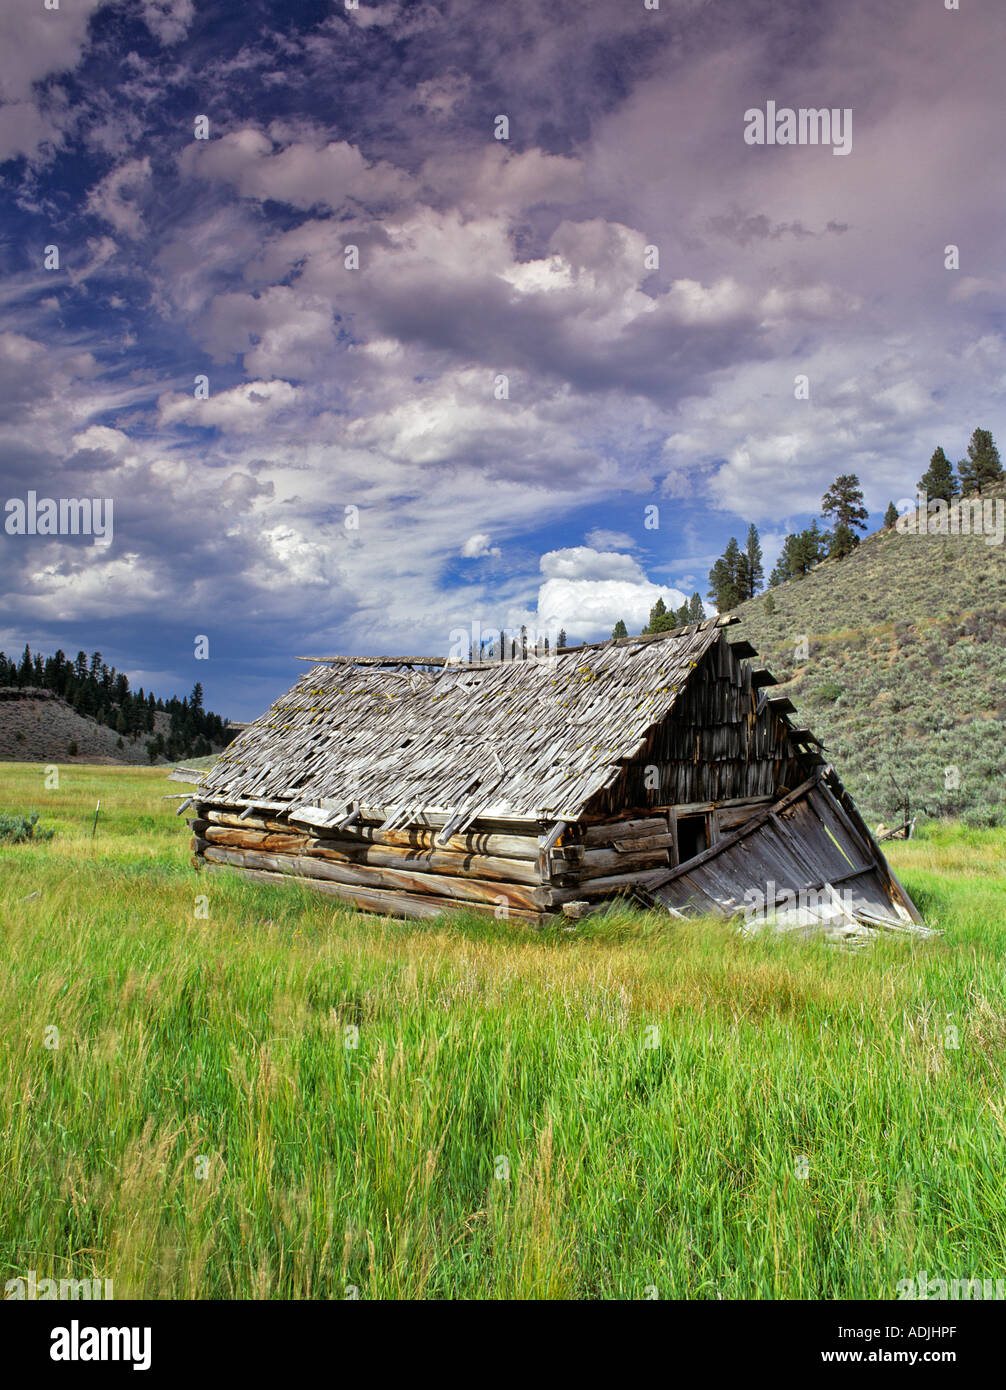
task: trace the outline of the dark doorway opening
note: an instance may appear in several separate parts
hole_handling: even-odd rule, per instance
[[[705,815],[681,817],[677,821],[677,842],[679,863],[683,863],[695,857],[708,847],[708,840]]]

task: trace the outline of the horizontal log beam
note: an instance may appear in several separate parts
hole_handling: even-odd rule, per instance
[[[508,907],[503,917],[502,910],[473,902],[463,902],[415,894],[363,888],[326,880],[301,878],[281,873],[243,868],[238,866],[207,863],[204,867],[209,874],[238,875],[252,881],[273,885],[301,887],[309,891],[322,894],[376,915],[428,920],[464,911],[468,911],[500,920],[516,921],[537,926],[547,925],[553,918],[552,914]]]
[[[672,809],[678,815],[688,815],[697,814],[729,808],[749,806],[754,807],[765,804],[773,800],[773,795],[762,795],[750,797],[724,799],[692,803],[683,803],[675,805]]]
[[[210,844],[200,844],[197,850],[208,862],[269,871],[294,877],[316,878],[360,886],[403,891],[499,905],[501,900],[513,907],[537,912],[548,905],[548,890],[540,887],[458,878],[449,875],[406,871],[360,864],[336,863],[314,857],[274,854],[249,850],[232,849]]]
[[[201,814],[205,816],[212,810],[232,813],[236,810],[249,809],[252,814],[262,811],[287,814],[295,803],[289,799],[276,800],[230,797],[223,791],[206,789],[203,795],[197,797]],[[537,847],[537,838],[546,824],[551,825],[555,817],[543,815],[503,816],[499,815],[480,817],[478,833],[513,835],[522,838],[526,836],[534,837]],[[449,810],[434,808],[418,813],[414,822],[401,828],[405,830],[440,829],[456,815],[456,808]],[[378,827],[397,809],[393,806],[363,804],[359,806],[362,824]]]
[[[281,833],[265,830],[216,825],[207,820],[193,821],[192,832],[204,842],[226,847],[315,857],[333,862],[356,863],[416,872],[447,874],[462,877],[536,886],[542,882],[537,863],[533,861],[497,858],[461,852],[378,845],[366,841],[334,838],[321,839],[294,832]]]
[[[616,839],[624,840],[636,837],[667,833],[668,829],[667,817],[663,814],[642,818],[619,821],[609,821],[587,826],[583,834],[583,843],[587,846],[596,846],[612,844]]]
[[[636,854],[649,850],[666,850],[674,846],[674,835],[668,832],[625,839],[616,839],[612,842],[614,850],[621,854]],[[607,853],[606,850],[595,851],[587,850],[588,855],[596,852]]]
[[[537,835],[521,836],[468,831],[451,837],[445,850],[518,860],[535,861],[538,857]],[[311,830],[311,836],[323,843],[333,840],[339,844],[356,842],[418,850],[434,849],[436,830],[419,828],[383,831],[376,826],[355,825],[341,833],[334,830]],[[286,820],[251,816],[245,819],[231,813],[210,810],[204,818],[214,824],[253,828],[288,834],[306,833]]]
[[[550,906],[559,906],[563,903],[580,899],[589,899],[628,893],[636,886],[644,887],[660,881],[668,872],[666,864],[652,869],[608,876],[580,882],[576,887],[553,888],[550,892]]]
[[[323,657],[303,656],[295,657],[295,660],[316,664],[337,665],[348,665],[368,667],[395,666],[401,665],[442,667],[459,664],[442,657],[404,656],[358,657],[343,655],[335,655]]]
[[[614,875],[637,875],[648,870],[668,866],[669,862],[667,848],[631,854],[622,853],[616,850],[604,850],[588,851],[578,870],[570,870],[577,874],[580,882],[609,878]]]

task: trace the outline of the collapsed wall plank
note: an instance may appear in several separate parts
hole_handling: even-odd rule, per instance
[[[548,890],[528,886],[457,878],[448,875],[411,872],[352,863],[333,863],[327,860],[296,855],[278,855],[248,850],[230,849],[203,842],[199,851],[207,861],[269,871],[281,874],[329,880],[367,887],[397,889],[406,892],[435,895],[496,905],[502,899],[513,907],[536,911],[548,905]]]
[[[507,907],[504,918],[499,909],[478,903],[359,887],[326,880],[227,865],[209,863],[205,866],[208,873],[239,876],[249,880],[274,885],[299,887],[328,896],[376,915],[430,920],[457,912],[469,911],[498,920],[512,920],[536,926],[544,925],[554,920],[553,914]]]

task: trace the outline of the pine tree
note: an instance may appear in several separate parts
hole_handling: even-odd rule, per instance
[[[954,474],[953,466],[943,450],[942,446],[938,446],[931,457],[929,467],[917,484],[918,488],[926,493],[929,499],[941,498],[949,504],[960,489],[957,479]]]
[[[957,467],[965,497],[975,491],[981,496],[983,486],[999,481],[1003,476],[1003,470],[998,449],[990,431],[976,427],[969,442],[966,459],[960,461]]]
[[[796,554],[797,574],[804,575],[821,562],[826,553],[827,539],[820,529],[815,518],[807,529],[799,533]]]
[[[865,530],[868,512],[863,503],[863,495],[857,474],[846,474],[837,478],[822,500],[822,514],[832,519],[834,527],[830,542],[828,553],[842,559],[859,544],[858,530]]]
[[[650,612],[648,624],[643,630],[643,635],[655,634],[673,629],[677,624],[676,615],[668,610],[662,597],[658,597]]]
[[[748,583],[747,570],[747,556],[741,552],[736,539],[731,537],[722,556],[715,562],[709,573],[709,587],[708,596],[715,604],[719,612],[724,613],[737,606],[747,594]]]
[[[859,538],[846,523],[838,523],[828,538],[828,555],[840,559],[845,557],[853,551],[859,542]]]
[[[566,648],[567,642],[567,635],[565,629],[561,628],[558,635],[557,642],[557,650],[562,650]]]
[[[749,528],[744,555],[745,564],[744,568],[745,592],[744,597],[748,599],[753,598],[763,586],[764,578],[763,558],[759,535],[756,526],[752,523]]]
[[[704,605],[698,592],[694,592],[689,603],[689,621],[693,623],[703,621],[705,617]]]
[[[612,638],[617,640],[627,638],[629,634],[625,622],[620,618],[616,623],[612,633]]]
[[[154,732],[156,711],[170,712],[172,751],[178,756],[198,756],[212,751],[212,743],[224,743],[223,722],[219,715],[205,709],[202,685],[197,682],[190,696],[180,701],[174,696],[166,703],[140,688],[135,695],[130,689],[128,677],[101,660],[100,653],[94,653],[89,662],[86,652],[80,651],[74,663],[69,662],[64,652],[59,650],[52,656],[33,653],[27,645],[19,663],[0,652],[0,685],[36,686],[56,694],[78,713],[112,730],[123,740],[127,736],[135,742],[141,731]]]
[[[889,503],[884,516],[884,527],[888,529],[892,528],[896,523],[899,514],[892,499]]]
[[[742,597],[745,590],[746,580],[745,557],[743,557],[736,539],[731,537],[726,546],[723,557],[730,580],[739,597]]]
[[[793,577],[791,566],[792,544],[795,538],[793,535],[787,535],[784,539],[783,545],[778,559],[769,576],[768,585],[773,588]]]
[[[770,588],[788,580],[802,577],[819,563],[825,553],[825,539],[815,519],[805,530],[787,535],[778,561],[769,579]]]

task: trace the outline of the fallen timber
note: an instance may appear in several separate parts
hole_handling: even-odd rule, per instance
[[[545,660],[455,661],[433,657],[304,658],[310,668],[290,691],[225,750],[192,790],[194,862],[214,873],[239,873],[257,882],[299,886],[367,911],[426,918],[465,909],[537,924],[599,912],[616,897],[634,897],[674,915],[734,915],[746,892],[762,887],[774,906],[776,883],[786,892],[820,890],[845,903],[850,921],[882,920],[909,930],[921,920],[809,731],[791,721],[792,703],[768,693],[775,682],[748,643],[725,636],[734,620],[720,617],[659,634],[552,651]]]

